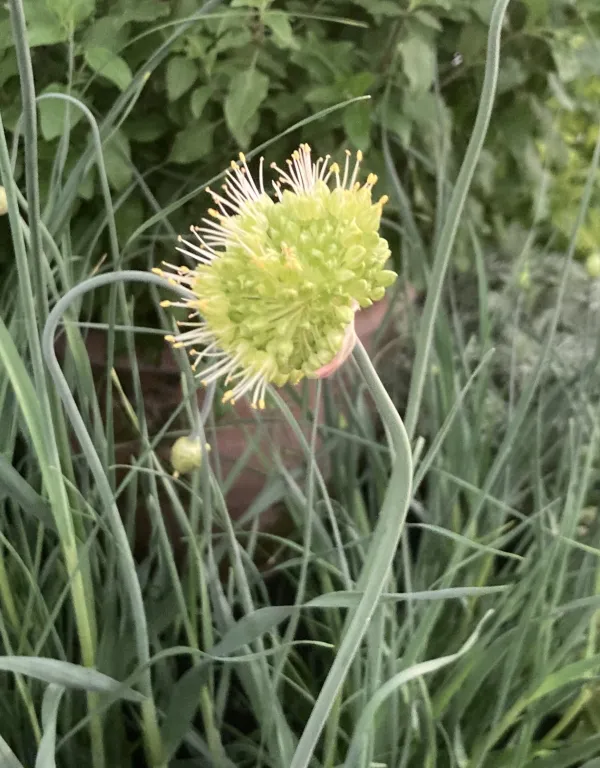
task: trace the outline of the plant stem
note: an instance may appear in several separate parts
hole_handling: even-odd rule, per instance
[[[92,277],[74,287],[57,302],[47,319],[42,338],[42,349],[47,366],[95,480],[104,505],[106,517],[116,541],[125,590],[128,594],[133,616],[136,647],[140,664],[146,669],[141,682],[146,701],[142,705],[142,712],[146,750],[151,768],[163,768],[165,764],[152,687],[149,662],[150,656],[148,629],[142,593],[126,531],[115,502],[111,487],[101,462],[58,362],[54,345],[55,334],[59,324],[70,305],[86,292],[102,286],[124,281],[143,282],[173,289],[164,279],[150,273],[138,271],[125,271]],[[189,293],[181,289],[175,289],[179,293],[189,299]]]
[[[496,0],[491,17],[488,40],[488,49],[482,94],[473,130],[448,208],[436,251],[418,336],[405,420],[409,439],[413,439],[417,424],[433,339],[434,331],[444,280],[470,186],[489,125],[495,96],[499,69],[500,49],[500,39],[503,19],[510,0]]]
[[[347,618],[338,651],[297,746],[290,768],[307,768],[311,761],[317,744],[328,717],[336,701],[350,667],[360,647],[387,580],[402,532],[412,493],[412,479],[413,467],[410,444],[403,422],[377,374],[369,357],[361,342],[357,341],[354,353],[356,361],[392,440],[396,455],[390,480],[374,533],[357,586],[357,591],[363,593],[360,601]]]

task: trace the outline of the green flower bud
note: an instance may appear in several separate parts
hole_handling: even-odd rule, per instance
[[[193,437],[185,436],[177,439],[171,449],[170,459],[174,472],[175,477],[185,474],[201,467],[203,455],[200,439]],[[210,447],[207,443],[205,451],[210,451]]]
[[[524,290],[528,290],[531,286],[531,274],[529,268],[525,267],[520,273],[518,277],[518,281],[519,287]]]
[[[600,253],[596,252],[587,257],[586,264],[586,269],[591,278],[596,278],[600,277]]]

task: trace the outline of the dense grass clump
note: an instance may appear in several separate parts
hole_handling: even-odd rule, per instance
[[[468,196],[480,180],[488,140],[498,141],[494,107],[505,108],[501,63],[508,0],[497,0],[485,21],[484,75],[474,110],[464,110],[470,138],[464,142],[440,119],[438,140],[397,160],[397,143],[383,120],[368,133],[394,201],[381,225],[402,278],[388,293],[388,311],[371,357],[360,343],[336,377],[295,391],[270,389],[267,413],[236,413],[220,405],[211,386],[198,407],[198,384],[183,349],[157,363],[162,334],[174,332],[173,317],[160,305],[170,287],[150,271],[175,244],[177,214],[215,179],[208,152],[206,177],[195,172],[160,201],[130,152],[118,156],[128,175],[121,192],[111,183],[112,143],[129,120],[144,121],[140,96],[152,70],[177,50],[186,29],[214,26],[251,9],[282,44],[292,45],[285,13],[267,3],[231,3],[224,18],[214,2],[190,9],[182,2],[165,38],[142,44],[135,65],[110,69],[122,93],[90,110],[82,93],[37,94],[32,70],[38,51],[33,29],[64,35],[48,15],[33,22],[30,3],[8,0],[21,107],[20,121],[0,126],[0,175],[7,203],[0,319],[0,760],[8,768],[138,767],[401,768],[564,768],[594,764],[600,751],[598,685],[600,407],[597,286],[575,259],[598,173],[600,138],[595,132],[569,237],[541,216],[550,168],[543,168],[529,192],[531,228],[515,221],[506,227]],[[351,90],[310,116],[293,116],[247,157],[278,150],[280,129],[297,139],[329,131],[328,118],[342,119],[351,140],[366,100]],[[200,469],[175,478],[167,456],[176,439],[191,432],[201,447]],[[245,125],[228,94],[224,115],[237,144],[250,143],[259,126]],[[231,491],[247,472],[267,479],[234,516]],[[49,14],[73,14],[71,31],[93,15],[85,1],[66,4],[46,1]],[[60,128],[46,158],[48,122],[43,100],[60,106]],[[163,3],[122,2],[133,26]],[[118,221],[121,207],[135,198],[144,214],[126,231]],[[220,447],[233,423],[244,440],[233,461]],[[98,183],[92,218],[80,195],[90,172]],[[426,94],[442,108],[434,56]],[[382,83],[379,105],[393,109],[395,84]],[[83,54],[88,67],[101,69],[97,44]],[[403,37],[400,53],[406,63],[423,53],[424,36],[410,57]],[[420,7],[420,24],[438,29],[435,15]],[[173,90],[185,77],[181,60],[169,83]],[[416,81],[423,75],[410,65],[404,74]],[[511,5],[511,25],[525,3]],[[419,193],[419,179],[427,179],[428,198]],[[71,146],[75,123],[83,143]],[[408,302],[413,285],[423,300]],[[129,270],[131,259],[148,270]]]

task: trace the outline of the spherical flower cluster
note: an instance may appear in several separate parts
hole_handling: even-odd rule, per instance
[[[354,317],[356,310],[382,298],[397,275],[384,267],[390,255],[388,244],[378,233],[385,197],[373,203],[371,193],[377,178],[371,173],[363,185],[358,180],[361,152],[353,164],[348,152],[343,170],[327,157],[312,162],[309,145],[302,145],[291,157],[285,170],[272,165],[277,177],[273,182],[274,196],[266,194],[262,159],[260,163],[258,183],[252,178],[244,155],[228,170],[222,194],[207,189],[215,204],[200,226],[191,227],[192,241],[180,239],[180,252],[196,261],[195,267],[169,265],[169,279],[191,291],[195,298],[181,302],[162,302],[166,305],[185,306],[191,310],[189,329],[168,338],[176,347],[189,347],[196,369],[207,360],[210,364],[199,373],[205,385],[222,377],[230,388],[224,393],[224,403],[249,394],[253,407],[264,407],[267,384],[296,384],[304,377],[327,377],[351,352],[355,342]]]

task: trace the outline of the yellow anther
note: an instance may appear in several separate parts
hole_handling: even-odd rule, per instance
[[[173,335],[169,334],[170,335],[165,335],[164,340],[170,343],[174,343],[175,342],[175,338]]]
[[[241,162],[246,162],[246,158],[244,154],[245,153],[240,152],[239,154],[239,158]]]
[[[171,302],[168,300],[164,300],[160,302],[160,306],[165,308],[171,306]]]
[[[389,197],[386,195],[384,195],[379,199],[378,204],[382,207],[389,202]]]
[[[356,154],[357,161],[360,162],[363,160],[363,154],[361,150],[358,150]]]
[[[330,169],[333,173],[339,173],[340,169],[340,168],[337,162],[335,162],[331,164]]]
[[[259,408],[260,410],[264,410],[266,406],[265,400],[263,399],[262,398],[259,402]]]
[[[165,276],[164,275],[164,272],[160,269],[155,267],[151,271],[155,274],[161,277]]]

